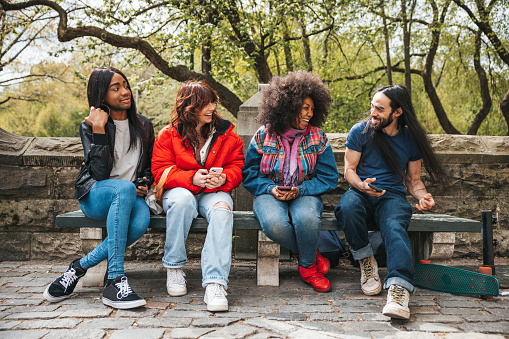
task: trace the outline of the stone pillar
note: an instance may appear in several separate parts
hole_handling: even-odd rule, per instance
[[[251,138],[261,126],[256,120],[258,113],[258,109],[261,98],[261,91],[268,84],[259,84],[257,93],[240,106],[237,118],[237,133],[242,137],[244,145],[244,153],[247,151]],[[258,238],[257,231],[251,230],[238,230],[234,232],[237,237],[235,241],[235,258],[242,260],[253,260],[257,258],[257,251],[259,251],[259,246],[257,249]],[[253,196],[241,185],[235,191],[234,200],[235,210],[246,211],[252,211]],[[290,254],[286,247],[280,250],[280,259],[285,260],[289,260]],[[267,237],[266,241],[271,241]],[[279,246],[275,244],[273,246]]]
[[[454,232],[435,232],[433,235],[433,247],[430,259],[450,259],[453,257],[456,235]]]
[[[279,264],[280,246],[269,239],[262,231],[258,231],[258,247],[257,270],[257,286],[279,286]]]
[[[257,92],[249,99],[239,107],[239,111],[237,117],[237,134],[242,137],[244,145],[244,153],[246,152],[252,137],[260,126],[256,121],[258,113],[258,108],[261,98],[260,92],[264,85],[260,84]],[[241,260],[255,260],[257,256],[257,231],[253,230],[235,230],[235,258]],[[234,209],[241,211],[248,211],[252,210],[253,196],[241,185],[235,190],[234,199]]]
[[[87,274],[80,280],[79,284],[81,284],[80,287],[100,287],[104,286],[108,267],[108,260],[104,260],[97,265],[87,270]],[[80,228],[80,238],[81,238],[83,254],[85,255],[97,247],[103,240],[105,235],[105,231],[101,228]]]

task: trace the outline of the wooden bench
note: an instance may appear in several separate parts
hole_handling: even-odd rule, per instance
[[[412,245],[414,262],[417,262],[421,259],[428,259],[432,251],[434,232],[481,232],[482,224],[478,221],[446,215],[430,214],[413,214],[408,231]],[[257,273],[257,285],[279,286],[279,260],[280,250],[279,245],[274,243],[265,236],[258,221],[251,211],[234,211],[234,230],[258,230]],[[105,228],[105,221],[94,220],[84,216],[81,211],[75,211],[56,216],[56,227],[79,227],[84,253],[86,253],[98,245],[103,238],[103,228]],[[83,282],[83,286],[102,286],[106,269],[106,262],[89,270]],[[325,212],[322,216],[322,230],[340,230],[339,225],[333,213]],[[152,214],[149,227],[156,229],[165,229],[166,217]],[[191,230],[207,230],[207,222],[203,217],[194,219]]]

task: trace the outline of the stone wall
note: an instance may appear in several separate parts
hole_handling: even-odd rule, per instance
[[[0,239],[0,260],[60,259],[67,260],[80,256],[81,242],[78,229],[58,229],[54,226],[55,216],[62,213],[79,209],[77,201],[73,199],[74,183],[83,157],[80,138],[30,138],[13,135],[0,129]],[[509,137],[432,135],[430,138],[435,149],[445,163],[452,178],[451,187],[438,187],[427,184],[428,190],[434,195],[437,205],[432,213],[445,213],[481,221],[481,210],[492,210],[500,222],[494,225],[494,236],[500,243],[495,249],[498,255],[505,256],[509,254]],[[127,259],[160,259],[163,253],[164,233],[160,230],[150,230],[147,234],[127,252]],[[461,233],[456,235],[455,256],[482,256],[481,234]],[[340,172],[343,172],[344,143],[347,134],[328,134]],[[331,211],[338,202],[340,196],[348,187],[341,177],[337,189],[324,197],[325,209]],[[188,250],[190,256],[199,256],[205,233],[190,235]],[[248,209],[250,198],[244,190],[240,189],[235,193],[239,209]],[[243,139],[248,142],[251,136],[244,134]]]

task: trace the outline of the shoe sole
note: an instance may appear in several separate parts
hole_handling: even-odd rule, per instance
[[[211,305],[209,304],[207,299],[205,297],[204,300],[205,304],[207,304],[207,310],[211,312],[215,312],[228,311],[228,304],[221,304]]]
[[[61,297],[54,297],[49,294],[49,290],[50,286],[48,286],[43,293],[43,296],[47,301],[52,302],[58,302],[63,300],[69,297],[70,297],[70,293],[69,295],[65,295]]]
[[[146,305],[146,301],[143,299],[131,301],[113,301],[103,297],[102,300],[103,304],[110,307],[118,309],[128,309],[140,307]]]
[[[332,288],[332,285],[327,288],[322,289],[314,287],[311,283],[306,281],[301,277],[301,280],[307,284],[311,285],[314,289],[316,292],[323,293],[329,292]]]
[[[410,311],[403,310],[399,308],[387,307],[386,305],[383,310],[382,314],[385,316],[392,318],[399,319],[408,320],[410,317]]]
[[[320,293],[324,293],[328,292],[333,288],[331,287],[324,289],[320,289],[314,288],[315,291]]]
[[[207,303],[207,310],[211,312],[221,312],[228,311],[228,305],[208,305]]]
[[[370,296],[379,294],[381,292],[382,286],[380,285],[376,290],[370,291],[365,291],[361,286],[361,291],[362,291],[364,295]]]
[[[184,289],[179,291],[174,290],[170,291],[167,287],[167,291],[170,296],[183,296],[187,294],[187,288]]]

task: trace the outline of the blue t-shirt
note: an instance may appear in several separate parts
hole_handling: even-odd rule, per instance
[[[406,193],[403,179],[387,164],[371,136],[372,130],[370,129],[363,133],[368,121],[362,121],[353,126],[348,135],[345,146],[355,151],[362,153],[359,163],[356,169],[356,173],[363,181],[367,178],[376,178],[374,185],[384,189],[395,190]],[[407,170],[409,161],[417,161],[422,158],[414,139],[406,126],[395,136],[384,135],[385,136],[395,153],[403,173]]]

